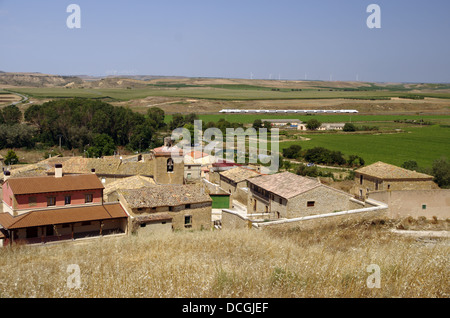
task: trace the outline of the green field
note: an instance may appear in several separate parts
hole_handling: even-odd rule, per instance
[[[272,114],[200,114],[199,117],[204,123],[211,122],[216,122],[220,119],[223,118],[229,122],[233,123],[240,122],[238,123],[248,124],[252,123],[257,119],[299,119],[305,122],[313,118],[318,120],[323,123],[346,122],[392,122],[395,120],[403,120],[405,119],[431,121],[444,124],[450,123],[450,115],[372,115],[346,114],[338,114],[334,115],[332,114],[310,115],[312,116],[291,114],[288,115]],[[166,115],[165,121],[169,123],[173,115]]]
[[[181,98],[191,98],[215,100],[263,100],[312,99],[339,99],[343,98],[368,100],[369,99],[388,99],[392,97],[399,97],[407,95],[404,90],[395,91],[393,90],[370,90],[366,91],[360,90],[348,91],[332,89],[307,89],[300,91],[292,91],[289,89],[281,89],[278,91],[274,91],[270,88],[247,87],[240,85],[219,85],[183,87],[165,87],[150,85],[145,88],[108,88],[104,89],[76,88],[52,87],[54,88],[15,88],[13,91],[37,98],[67,98],[76,97],[109,99],[121,101],[144,98],[150,96],[159,96]],[[450,99],[450,93],[415,93],[414,95],[425,97],[430,97]]]
[[[421,166],[430,168],[434,160],[444,156],[450,159],[450,128],[441,127],[438,125],[431,126],[415,127],[406,128],[406,132],[389,134],[319,134],[301,135],[311,139],[306,141],[288,141],[280,143],[280,150],[294,144],[300,144],[304,150],[315,147],[323,147],[328,149],[342,151],[345,155],[355,154],[361,156],[369,164],[377,161],[381,161],[399,166],[404,162],[410,160],[415,160]]]

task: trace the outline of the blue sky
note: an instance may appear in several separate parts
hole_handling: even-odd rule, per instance
[[[155,1],[133,0],[124,1],[46,0],[36,1],[0,0],[0,70],[12,72],[37,72],[66,75],[171,75],[178,76],[248,78],[252,78],[297,79],[334,80],[355,80],[389,82],[450,82],[450,0],[419,1],[415,0],[280,0],[276,1],[256,0],[169,0]],[[81,29],[70,29],[66,26],[67,6],[73,2],[81,7]],[[381,29],[368,29],[366,7],[373,2],[381,7]]]

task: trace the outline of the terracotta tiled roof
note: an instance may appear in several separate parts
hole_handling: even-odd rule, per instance
[[[50,225],[89,221],[102,220],[118,218],[124,218],[128,216],[119,203],[115,203],[113,204],[97,205],[45,210],[34,211],[15,217],[8,213],[0,213],[0,223],[4,228],[11,229],[25,228],[30,227]]]
[[[308,191],[317,187],[321,186],[321,184],[318,180],[306,177],[301,176],[288,172],[283,172],[271,175],[265,175],[249,179],[248,178],[248,182],[257,186],[265,190],[287,199],[294,197],[304,192]]]
[[[155,181],[151,178],[142,176],[131,176],[133,177],[122,178],[105,185],[104,196],[106,196],[115,191],[122,189],[136,189],[146,187],[156,186],[156,185]]]
[[[104,187],[95,174],[88,174],[84,175],[68,175],[58,178],[51,176],[34,177],[24,178],[11,178],[6,181],[9,185],[15,195],[26,194],[31,194],[53,192],[100,189],[103,189]]]
[[[99,175],[126,175],[124,176],[139,175],[152,176],[154,172],[154,167],[151,160],[147,160],[143,162],[131,161],[121,161],[118,157],[98,158],[93,158],[73,157],[62,163],[63,173],[72,174],[76,174],[91,173],[92,169],[95,169],[95,173]],[[54,173],[54,166],[47,171],[51,174]]]
[[[395,179],[421,179],[432,180],[434,177],[426,174],[420,173],[389,164],[380,161],[365,167],[355,170],[355,172],[362,174],[371,176],[382,179],[386,179],[390,180]]]
[[[158,186],[149,188],[133,189],[127,189],[119,190],[131,208],[159,207],[162,206],[177,206],[187,204],[207,202],[211,202],[212,200],[209,195],[204,192],[200,186],[194,185],[160,185]]]
[[[240,167],[236,167],[219,173],[219,174],[236,183],[243,181],[249,178],[255,177],[261,175],[261,174],[253,170]]]
[[[174,154],[181,156],[183,156],[183,150],[180,148],[176,146],[170,147],[165,146],[161,146],[153,149],[152,152],[156,156],[170,156]]]

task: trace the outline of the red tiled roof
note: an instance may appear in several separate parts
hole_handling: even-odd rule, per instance
[[[8,213],[0,213],[0,224],[7,229],[14,229],[32,227],[50,225],[88,221],[104,220],[108,219],[123,218],[127,217],[126,213],[119,203],[98,205],[56,209],[42,210],[29,212],[19,216],[15,217]]]
[[[19,178],[9,178],[7,181],[12,190],[15,195],[24,194],[30,194],[54,192],[71,191],[81,190],[104,189],[103,185],[95,174],[87,174],[85,175],[68,175],[58,178],[50,176]]]

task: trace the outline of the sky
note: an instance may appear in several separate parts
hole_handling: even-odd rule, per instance
[[[413,82],[450,83],[450,0],[444,0],[276,0],[126,0],[109,1],[79,0],[42,0],[38,1],[0,0],[0,70],[8,72],[38,72],[50,74],[103,76],[108,75],[150,75],[301,80],[328,80],[386,82]],[[65,11],[71,3],[80,6],[80,28],[68,28],[66,20],[73,13]],[[369,4],[377,4],[380,9],[380,28],[369,28],[366,21],[372,13],[366,11]]]

